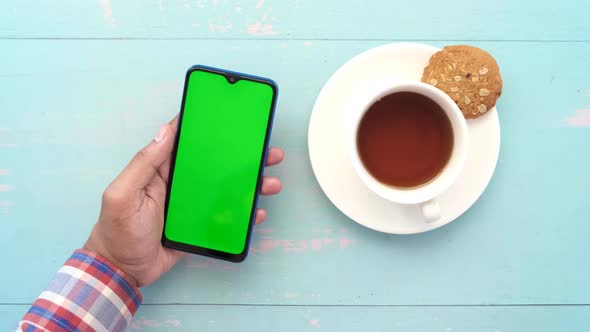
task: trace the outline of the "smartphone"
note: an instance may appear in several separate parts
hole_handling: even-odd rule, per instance
[[[267,154],[278,91],[276,83],[269,79],[241,73],[199,65],[190,68],[186,75],[174,149],[171,162],[165,211],[165,221],[162,240],[164,246],[175,249],[235,262],[242,262],[247,256]]]

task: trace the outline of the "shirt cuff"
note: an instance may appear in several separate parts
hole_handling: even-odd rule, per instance
[[[139,291],[126,277],[123,271],[113,265],[105,259],[90,251],[80,249],[75,251],[56,274],[46,290],[38,298],[24,317],[19,326],[19,330],[26,331],[46,330],[53,331],[125,331],[142,301],[142,297]]]

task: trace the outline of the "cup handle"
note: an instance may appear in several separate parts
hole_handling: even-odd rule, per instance
[[[420,205],[421,210],[425,220],[425,222],[430,223],[434,222],[440,218],[441,214],[440,210],[440,206],[437,200],[436,199],[432,199],[432,200],[425,202]]]

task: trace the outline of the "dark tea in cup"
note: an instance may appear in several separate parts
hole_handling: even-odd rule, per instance
[[[440,105],[428,97],[414,92],[400,91],[384,96],[371,105],[360,120],[357,132],[357,147],[360,160],[368,172],[378,181],[388,186],[402,189],[419,187],[432,181],[441,173],[451,158],[454,142],[453,129],[450,120]]]

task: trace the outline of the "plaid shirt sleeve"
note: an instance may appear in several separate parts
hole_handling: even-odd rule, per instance
[[[48,287],[36,300],[20,322],[17,331],[124,331],[127,327],[142,301],[141,295],[138,289],[129,282],[122,271],[95,253],[80,249],[75,251],[53,278]]]

